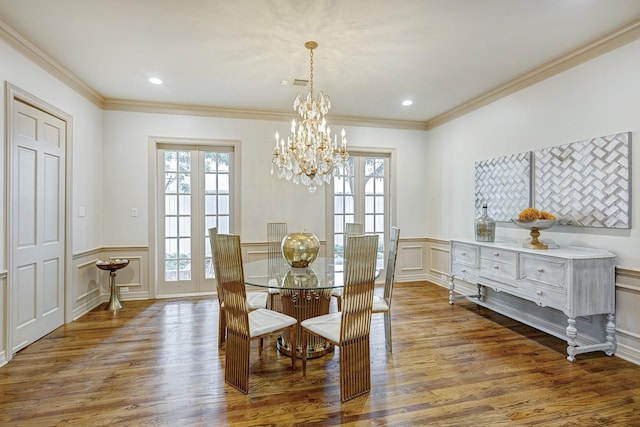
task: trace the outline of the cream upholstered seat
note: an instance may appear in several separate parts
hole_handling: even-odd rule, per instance
[[[221,289],[225,304],[224,311],[226,319],[227,341],[225,353],[225,381],[247,395],[249,388],[249,371],[250,341],[259,339],[259,355],[261,356],[264,336],[288,329],[291,335],[295,340],[297,325],[297,319],[272,310],[260,308],[253,311],[248,310],[246,291],[239,235],[213,233],[212,240],[215,273]],[[296,358],[292,357],[292,371],[295,371]]]
[[[226,339],[226,318],[224,314],[224,301],[217,277],[217,270],[216,273],[216,290],[219,304],[218,339],[218,348],[221,348]],[[248,310],[252,311],[261,308],[266,308],[268,295],[266,292],[247,292],[247,300]],[[215,252],[213,244],[214,242],[214,238],[217,234],[217,228],[209,228],[209,235],[212,254],[214,261],[214,268],[215,266]]]
[[[268,252],[268,267],[269,281],[277,281],[282,279],[287,269],[287,265],[282,253],[281,245],[282,241],[287,234],[287,223],[267,223],[267,230]],[[280,293],[278,288],[268,287],[269,295],[268,308],[280,311],[278,301],[279,301]]]
[[[364,234],[364,225],[361,223],[345,223],[345,236],[344,245],[343,260],[346,264],[347,244],[348,240],[348,236],[353,235],[360,235]],[[342,310],[341,309],[341,300],[343,288],[335,288],[332,292],[332,296],[336,297],[338,311]]]
[[[392,352],[391,310],[392,293],[396,262],[400,229],[392,226],[391,230],[389,247],[386,266],[386,274],[384,290],[382,297],[374,295],[372,310],[374,314],[379,313],[384,313],[385,341],[387,351]]]
[[[347,236],[349,248],[349,261],[345,267],[345,281],[342,311],[307,319],[301,322],[302,338],[302,348],[306,348],[309,333],[318,336],[340,347],[340,388],[341,402],[369,392],[371,388],[370,355],[370,333],[378,240],[378,235]],[[303,351],[303,374],[306,375],[307,354]]]

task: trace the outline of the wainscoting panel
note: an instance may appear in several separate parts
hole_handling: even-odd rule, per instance
[[[430,273],[434,275],[438,276],[443,280],[447,281],[449,274],[449,265],[450,253],[449,246],[442,247],[433,245],[430,248]]]
[[[423,260],[425,259],[424,252],[424,247],[421,245],[410,245],[406,244],[399,247],[399,256],[402,262],[400,264],[400,271],[407,274],[412,274],[409,272],[418,271],[424,271],[424,264]]]
[[[395,282],[399,282],[420,281],[425,280],[442,285],[446,285],[446,276],[448,276],[449,252],[449,242],[445,240],[424,238],[415,238],[403,239],[401,238],[399,242],[398,255],[396,266]]]
[[[87,261],[75,264],[74,273],[74,284],[82,284],[82,286],[74,286],[73,290],[74,294],[74,299],[73,318],[76,319],[101,303],[102,299],[101,291],[99,283],[100,279],[100,271],[95,264],[101,258],[93,256]]]

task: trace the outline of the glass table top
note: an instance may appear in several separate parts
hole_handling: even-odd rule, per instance
[[[329,289],[343,287],[343,267],[340,263],[338,266],[333,258],[318,257],[311,265],[306,268],[293,268],[284,262],[282,263],[265,260],[256,261],[244,263],[245,284],[260,287],[280,289],[295,289],[299,290],[308,289]]]

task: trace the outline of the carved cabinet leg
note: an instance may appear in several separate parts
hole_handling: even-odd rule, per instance
[[[450,276],[449,287],[449,304],[452,305],[454,304],[455,297],[454,296],[454,290],[455,286],[454,279],[454,275],[452,275]]]
[[[566,329],[567,341],[568,345],[567,350],[568,355],[567,360],[571,362],[575,361],[576,349],[576,345],[577,331],[575,318],[569,316],[568,321],[568,325]]]
[[[614,320],[615,320],[614,314],[610,313],[607,316],[607,322],[605,327],[606,333],[606,341],[609,347],[604,353],[608,356],[612,356],[615,352],[616,348],[615,329],[615,324]]]

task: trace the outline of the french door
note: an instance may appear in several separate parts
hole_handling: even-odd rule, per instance
[[[234,187],[233,183],[234,163],[234,151],[232,146],[173,145],[158,145],[157,155],[158,169],[158,221],[157,276],[158,280],[157,297],[164,297],[215,292],[215,287],[208,229],[216,226],[220,233],[230,233],[234,228]]]
[[[349,166],[340,168],[334,179],[331,199],[328,204],[331,211],[329,216],[333,221],[330,227],[329,237],[333,242],[333,254],[339,266],[344,257],[345,229],[345,223],[362,223],[366,234],[374,233],[379,235],[378,258],[378,269],[382,270],[384,266],[385,254],[385,244],[390,228],[391,197],[390,192],[390,155],[386,153],[350,153]]]

